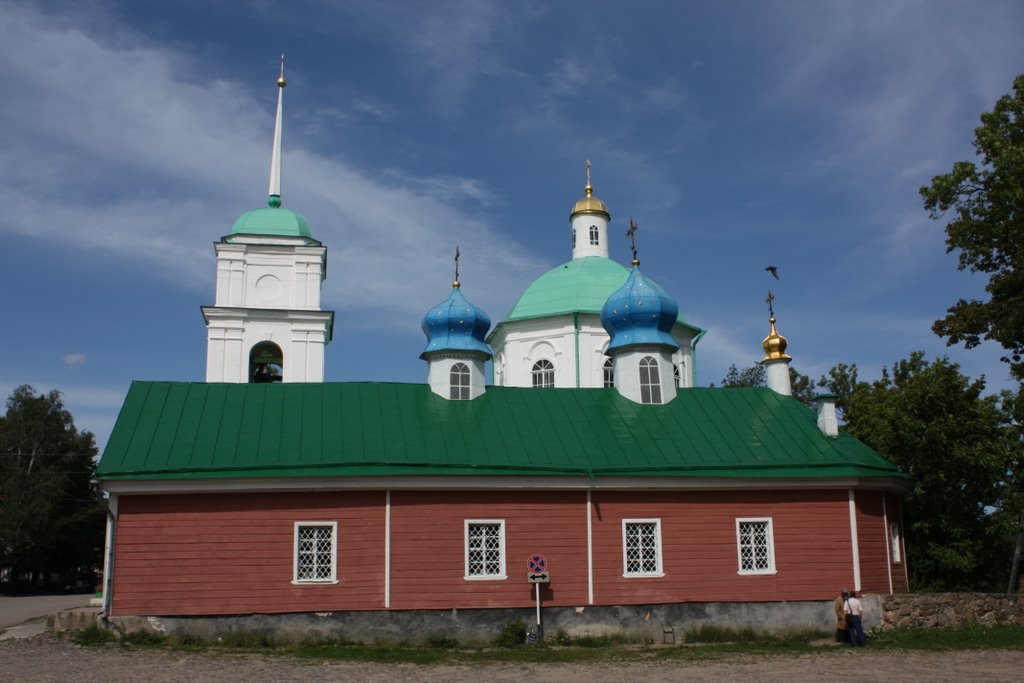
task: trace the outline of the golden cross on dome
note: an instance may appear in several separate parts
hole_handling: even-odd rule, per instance
[[[633,254],[632,265],[635,266],[639,266],[638,252],[636,242],[636,233],[639,227],[632,217],[630,219],[630,229],[624,234],[630,238],[631,242],[632,256]]]
[[[280,71],[280,75],[277,83],[279,87],[283,88],[286,84],[284,70],[285,72],[285,56],[282,52],[280,62],[281,66]]]
[[[591,190],[591,163],[588,158],[585,165],[586,179],[586,188]]]
[[[459,245],[456,246],[454,261],[455,261],[455,279],[453,283],[454,288],[460,288],[459,275],[459,268],[460,252]]]

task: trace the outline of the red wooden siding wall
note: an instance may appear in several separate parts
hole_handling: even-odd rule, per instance
[[[267,613],[379,609],[383,603],[384,510],[382,492],[312,492],[272,494],[201,494],[145,496],[122,496],[119,501],[112,613],[159,615]],[[338,522],[338,565],[344,568],[345,582],[327,586],[293,586],[294,521],[334,521]]]
[[[120,496],[114,571],[113,614],[228,614],[385,609],[385,492],[330,492]],[[853,582],[848,491],[592,492],[594,604],[828,599]],[[588,605],[587,493],[578,491],[392,491],[391,496],[390,609],[435,609],[533,606],[533,589],[526,581],[526,560],[534,551],[546,555],[552,582],[543,587],[542,600],[549,606]],[[338,584],[292,585],[295,521],[338,521]],[[889,533],[882,519],[882,493],[856,491],[862,586],[864,591],[888,593],[885,549]],[[467,519],[505,520],[505,580],[465,580],[465,523]],[[623,578],[622,519],[660,519],[664,577]],[[735,519],[739,517],[772,518],[776,574],[739,575]],[[885,504],[889,522],[898,521],[898,497],[889,493]],[[893,589],[906,591],[902,566],[894,565]]]

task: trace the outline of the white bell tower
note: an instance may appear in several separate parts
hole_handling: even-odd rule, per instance
[[[236,221],[231,233],[215,244],[217,269],[215,305],[202,307],[208,335],[206,381],[236,383],[289,382],[322,382],[324,377],[324,351],[332,336],[334,313],[320,309],[321,285],[326,273],[326,248],[312,237],[308,224],[301,215],[281,206],[281,146],[283,90],[285,86],[284,59],[282,55],[269,190],[268,207],[247,212]]]

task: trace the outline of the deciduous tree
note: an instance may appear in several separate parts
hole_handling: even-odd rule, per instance
[[[1003,358],[1016,378],[1024,380],[1024,228],[1024,74],[1014,80],[1014,92],[1000,97],[992,111],[981,115],[982,125],[975,129],[974,144],[978,162],[964,161],[955,163],[950,173],[936,176],[929,185],[920,189],[924,204],[933,219],[941,219],[952,209],[952,219],[946,226],[948,252],[958,251],[959,269],[988,274],[987,299],[961,299],[949,309],[946,317],[934,323],[933,330],[950,344],[963,343],[966,348],[976,347],[983,339],[996,341],[1008,352]]]
[[[103,536],[104,506],[95,478],[95,459],[97,451],[92,433],[78,431],[58,391],[37,395],[30,386],[17,387],[7,401],[6,414],[0,417],[0,566],[11,569],[14,578],[47,576],[51,572],[70,573],[99,563]]]

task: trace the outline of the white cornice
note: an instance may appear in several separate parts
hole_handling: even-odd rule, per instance
[[[110,494],[155,494],[178,493],[330,491],[359,490],[494,490],[561,491],[573,490],[610,491],[727,491],[844,490],[849,489],[890,491],[902,494],[909,489],[909,483],[899,477],[861,477],[774,479],[634,477],[601,477],[595,480],[585,477],[530,477],[526,476],[488,477],[398,476],[394,477],[328,477],[129,480],[101,480],[101,487]]]

